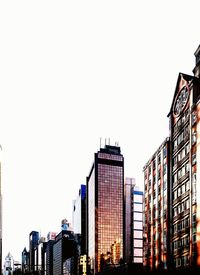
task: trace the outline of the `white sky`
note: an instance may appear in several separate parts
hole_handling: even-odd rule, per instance
[[[179,71],[193,76],[192,71],[195,65],[194,53],[200,42],[199,15],[200,1],[162,1],[158,0],[122,1],[26,1],[0,1],[0,142],[3,148],[2,179],[3,207],[3,261],[9,250],[16,260],[21,260],[21,253],[24,247],[28,247],[28,239],[30,231],[37,230],[45,237],[49,231],[60,231],[61,219],[66,218],[71,221],[72,200],[76,198],[80,184],[84,184],[92,164],[94,153],[99,150],[100,139],[110,138],[111,145],[118,141],[125,159],[125,176],[135,177],[138,185],[143,189],[143,166],[168,135],[168,114],[171,104]]]

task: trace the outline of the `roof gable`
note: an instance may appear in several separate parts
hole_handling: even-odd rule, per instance
[[[189,87],[190,82],[196,77],[188,75],[187,74],[179,73],[177,81],[175,90],[171,106],[170,111],[168,115],[168,117],[169,117],[173,110],[174,103],[177,96],[181,90],[185,85],[188,85]]]

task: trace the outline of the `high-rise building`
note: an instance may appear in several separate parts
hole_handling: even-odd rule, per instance
[[[66,262],[69,264],[70,261],[70,267],[73,263],[74,270],[78,264],[74,262],[74,257],[75,253],[76,245],[74,237],[74,233],[70,230],[61,229],[63,230],[58,234],[57,235],[53,244],[53,275],[61,275],[65,274],[66,268]],[[67,224],[62,222],[62,227]]]
[[[22,272],[23,274],[28,273],[29,261],[29,253],[26,249],[26,246],[22,252],[22,261],[21,266]]]
[[[139,188],[136,184],[134,178],[125,178],[124,194],[125,198],[125,237],[124,235],[125,241],[125,249],[124,254],[125,252],[124,258],[126,263],[138,265],[142,268],[143,262],[143,192],[139,190]]]
[[[158,267],[160,256],[153,257],[159,252],[159,246],[158,244],[155,252],[152,243],[157,243],[163,232],[163,242],[166,234],[168,244],[167,249],[168,253],[166,255],[170,255],[169,267],[176,269],[200,269],[200,175],[200,171],[199,167],[200,163],[200,73],[200,45],[195,52],[196,64],[193,71],[194,76],[188,75],[183,73],[179,73],[171,106],[168,116],[169,120],[169,142],[166,144],[169,149],[167,157],[169,161],[167,169],[169,172],[169,182],[167,178],[167,207],[169,215],[168,222],[166,220],[166,233],[162,222],[163,231],[158,228],[154,229],[154,216],[157,223],[157,218],[152,211],[154,196],[153,190],[152,177],[148,174],[153,172],[152,161],[147,164],[144,169],[145,185],[145,239],[144,260],[146,265],[152,267]],[[157,202],[157,214],[165,215],[164,211],[166,203],[164,194],[161,198],[161,203]],[[161,263],[165,268],[165,263],[162,259],[162,244],[161,242]],[[164,172],[164,167],[161,166],[161,176]]]
[[[38,248],[39,236],[39,232],[35,231],[32,231],[29,235],[29,271],[33,273],[34,272],[38,271]]]
[[[77,198],[73,202],[72,218],[73,228],[74,234],[80,234],[81,238],[81,251],[80,251],[82,255],[86,253],[86,185],[81,185]]]
[[[199,61],[200,53],[200,46],[195,53],[196,59],[196,65],[194,69],[195,76],[192,76],[181,73],[179,73],[170,111],[168,115],[170,124],[171,156],[171,184],[170,188],[172,196],[171,197],[171,220],[172,226],[171,237],[171,254],[173,257],[173,265],[175,268],[190,267],[200,267],[200,240],[199,238],[200,230],[200,171],[199,167],[200,161],[200,149],[199,145],[200,137],[200,88],[199,69],[200,65]]]
[[[169,262],[170,257],[169,248],[170,241],[169,240],[170,229],[169,222],[169,204],[170,200],[169,187],[170,178],[169,176],[170,164],[169,160],[170,158],[169,154],[170,146],[169,138],[166,138],[164,141],[153,155],[146,164],[143,169],[144,175],[144,255],[144,267],[151,270],[159,269],[160,268],[167,269]]]
[[[50,238],[47,242],[46,247],[46,275],[53,275],[53,247],[55,240],[51,239]]]
[[[124,231],[123,219],[124,213],[124,159],[120,147],[116,146],[105,145],[105,147],[100,149],[97,153],[94,154],[94,162],[87,178],[87,253],[90,259],[91,270],[94,275],[108,265],[115,265],[119,264],[120,260],[124,258],[124,239],[123,241]]]

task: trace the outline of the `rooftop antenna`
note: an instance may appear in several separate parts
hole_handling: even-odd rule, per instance
[[[100,138],[100,149],[101,147],[101,136]]]
[[[110,146],[110,138],[108,138],[108,143]]]

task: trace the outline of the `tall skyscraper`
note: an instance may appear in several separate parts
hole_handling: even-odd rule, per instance
[[[136,184],[134,178],[125,178],[125,190],[124,194],[125,198],[125,237],[125,253],[124,258],[127,263],[132,264],[139,265],[143,266],[143,192],[139,190],[139,188]]]
[[[169,195],[170,188],[169,181],[170,177],[169,172],[170,168],[169,155],[170,145],[169,138],[166,138],[149,160],[146,164],[143,169],[144,173],[144,267],[151,270],[160,269],[160,268],[167,269],[169,265],[170,255],[170,244],[169,233],[170,235],[169,213],[170,193]]]
[[[87,178],[87,250],[91,265],[91,271],[95,274],[101,270],[106,266],[112,264],[119,264],[120,261],[124,256],[123,250],[124,246],[123,234],[124,228],[123,224],[124,206],[123,208],[124,200],[124,159],[120,147],[116,146],[105,145],[105,147],[100,149],[97,153],[94,154],[94,162]]]

